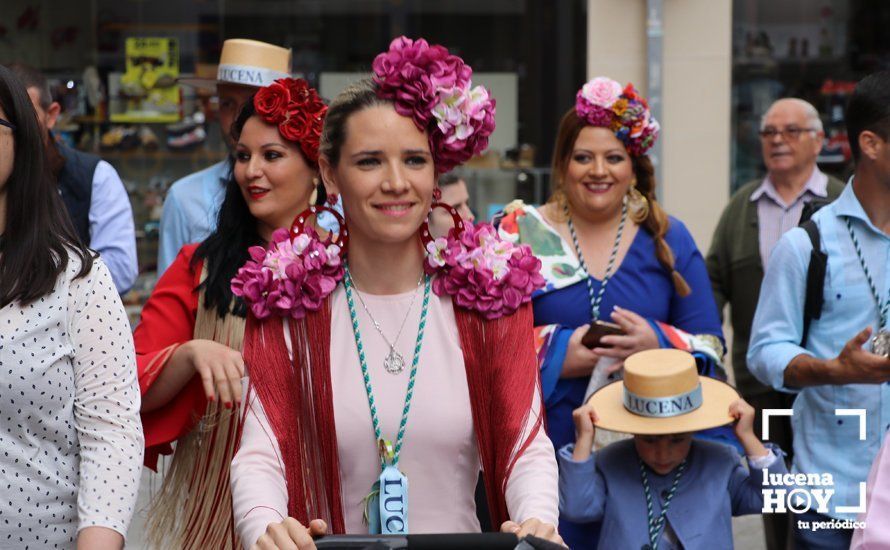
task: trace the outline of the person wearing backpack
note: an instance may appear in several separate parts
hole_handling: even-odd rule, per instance
[[[755,426],[761,426],[762,409],[791,408],[790,397],[758,382],[750,372],[745,360],[754,312],[765,267],[772,251],[782,234],[797,225],[805,206],[818,204],[835,199],[844,188],[841,181],[820,171],[815,162],[824,138],[824,134],[819,114],[812,105],[800,99],[786,98],[774,102],[762,118],[760,130],[763,161],[767,169],[765,177],[747,183],[735,193],[721,215],[706,261],[716,303],[722,315],[725,304],[730,306],[730,318],[733,329],[732,362],[736,385],[740,393],[756,410]],[[766,541],[768,550],[777,550],[786,548],[788,533],[787,516],[764,515]],[[792,444],[790,420],[786,417],[774,417],[770,423],[771,441],[790,452]]]
[[[813,238],[802,227],[785,232],[770,257],[755,313],[747,359],[750,370],[758,380],[780,391],[795,394],[792,421],[794,445],[793,473],[831,481],[832,495],[826,505],[798,514],[793,521],[795,548],[847,548],[853,535],[851,525],[865,496],[865,481],[890,423],[890,292],[890,71],[870,75],[857,84],[846,110],[846,123],[856,167],[853,177],[837,199],[814,214],[812,220],[818,230],[819,250],[814,255]],[[822,254],[825,259],[819,316],[804,315],[807,291],[813,278],[808,276],[812,262]],[[808,322],[808,335],[804,343],[804,327]]]

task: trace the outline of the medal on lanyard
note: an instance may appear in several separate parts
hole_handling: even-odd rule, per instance
[[[399,469],[398,465],[410,406],[414,391],[417,369],[427,316],[431,284],[429,276],[425,277],[425,281],[421,314],[413,360],[408,382],[404,406],[395,445],[382,437],[370,376],[358,323],[352,289],[354,285],[347,265],[345,270],[344,285],[361,368],[380,457],[381,473],[377,481],[373,483],[371,491],[364,500],[364,510],[363,519],[368,524],[369,534],[408,534],[408,479]]]
[[[886,357],[890,357],[890,332],[886,329],[880,329],[872,340],[872,350],[874,354]]]

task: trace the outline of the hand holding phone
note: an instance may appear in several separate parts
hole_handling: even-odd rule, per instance
[[[592,349],[599,347],[608,347],[608,345],[600,345],[601,338],[608,335],[626,335],[625,331],[617,324],[601,321],[594,321],[588,330],[582,338],[581,343],[587,348]]]

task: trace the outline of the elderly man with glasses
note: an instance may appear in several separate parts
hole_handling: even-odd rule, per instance
[[[763,159],[767,172],[764,178],[747,183],[735,193],[721,215],[707,258],[707,264],[718,309],[729,303],[733,331],[732,348],[732,365],[738,389],[742,395],[757,411],[755,426],[761,426],[761,410],[774,408],[790,408],[793,396],[780,393],[758,382],[748,369],[746,358],[752,323],[763,277],[771,252],[785,232],[798,225],[805,203],[815,198],[833,200],[841,193],[844,183],[819,171],[815,161],[825,138],[819,114],[811,104],[800,99],[786,98],[773,103],[761,120],[760,132]],[[765,514],[764,518],[766,542],[769,550],[785,548],[788,535],[788,519],[783,515]],[[791,425],[788,417],[773,417],[770,422],[770,440],[789,451],[792,447]]]

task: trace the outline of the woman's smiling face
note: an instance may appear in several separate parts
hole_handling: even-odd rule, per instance
[[[313,179],[316,175],[315,169],[307,163],[298,145],[283,138],[276,127],[265,122],[256,115],[246,121],[237,144],[235,154],[234,176],[252,215],[260,222],[260,235],[267,239],[276,228],[289,228],[295,216],[308,207],[309,198],[313,189]]]
[[[416,127],[412,119],[398,114],[391,104],[377,104],[352,113],[346,123],[346,134],[337,166],[323,165],[323,172],[328,191],[341,194],[351,237],[379,242],[398,243],[415,238],[421,224],[426,220],[432,199],[436,175],[427,134]]]
[[[573,210],[595,216],[610,215],[620,211],[624,199],[634,179],[632,160],[623,143],[607,128],[587,126],[578,133],[567,167],[563,183],[563,188],[570,206]]]

